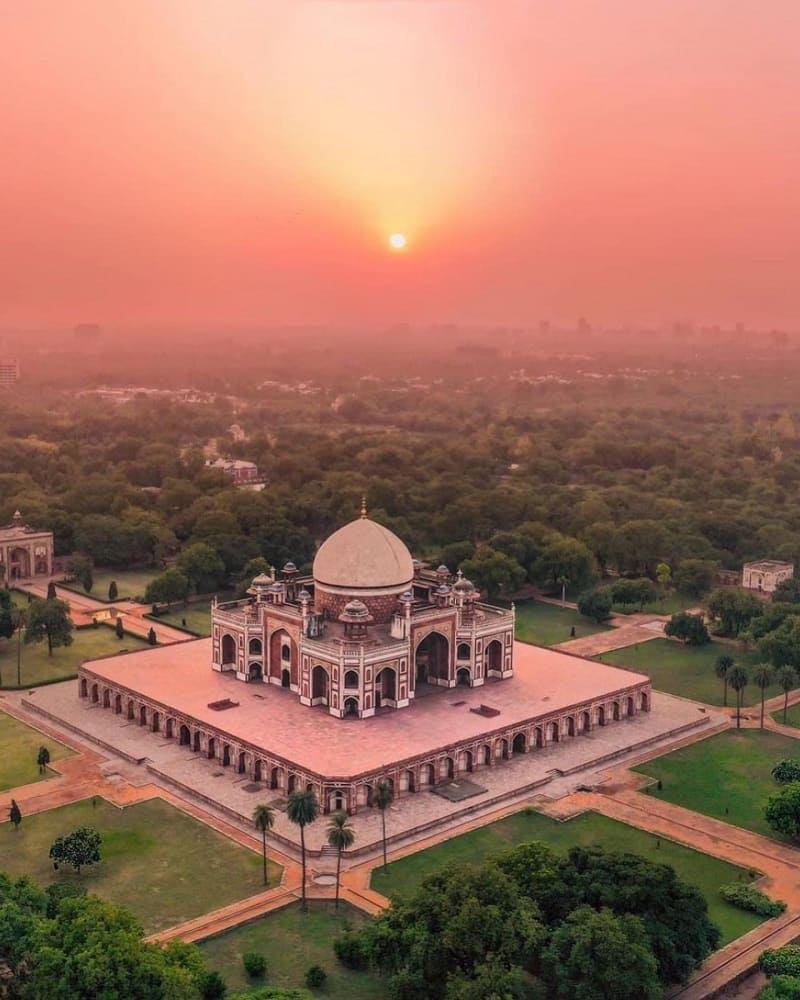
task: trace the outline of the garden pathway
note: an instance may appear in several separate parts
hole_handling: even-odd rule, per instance
[[[607,631],[600,632],[581,638],[566,641],[553,647],[561,651],[586,657],[591,657],[607,652],[649,641],[664,636],[660,629],[646,627],[662,620],[655,616],[644,616],[644,622],[631,622],[627,619],[625,624]]]
[[[193,637],[182,631],[165,624],[143,617],[149,613],[149,607],[127,599],[112,603],[101,601],[90,596],[77,593],[71,589],[56,585],[56,595],[69,604],[71,617],[75,626],[80,627],[90,625],[95,614],[107,617],[110,610],[114,607],[122,619],[125,630],[146,639],[152,626],[156,633],[157,642],[162,645],[178,642],[192,641]],[[24,585],[25,591],[38,598],[46,598],[48,586],[47,582],[32,582]]]

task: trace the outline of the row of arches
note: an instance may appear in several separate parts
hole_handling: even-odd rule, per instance
[[[552,745],[649,709],[650,697],[647,690],[582,709],[560,717],[513,729],[501,735],[439,755],[393,774],[351,786],[338,787],[309,782],[308,776],[284,763],[242,747],[218,733],[179,719],[165,711],[81,676],[79,687],[80,696],[156,734],[160,734],[219,764],[285,795],[303,787],[315,789],[325,811],[340,809],[355,812],[358,808],[370,806],[378,780],[388,781],[398,795],[431,789],[438,784]]]

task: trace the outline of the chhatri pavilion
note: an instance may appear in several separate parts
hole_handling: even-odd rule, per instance
[[[473,583],[441,566],[433,571],[420,566],[397,535],[367,517],[364,509],[361,517],[334,533],[319,547],[310,576],[302,576],[293,563],[254,579],[245,600],[213,605],[211,637],[84,663],[80,670],[79,695],[93,707],[109,709],[124,721],[170,740],[284,796],[298,787],[314,788],[325,812],[343,808],[352,813],[371,804],[376,783],[388,781],[396,796],[438,788],[469,774],[475,782],[481,769],[498,766],[511,757],[579,736],[650,709],[650,681],[644,675],[514,640],[514,611],[485,604]]]

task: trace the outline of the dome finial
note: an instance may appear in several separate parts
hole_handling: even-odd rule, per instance
[[[367,518],[367,511],[366,496],[362,494],[361,503],[361,509],[360,514],[361,518]]]

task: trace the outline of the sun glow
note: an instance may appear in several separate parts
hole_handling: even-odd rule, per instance
[[[402,250],[406,247],[407,241],[406,236],[402,233],[397,232],[392,234],[389,238],[389,245],[395,250]]]

